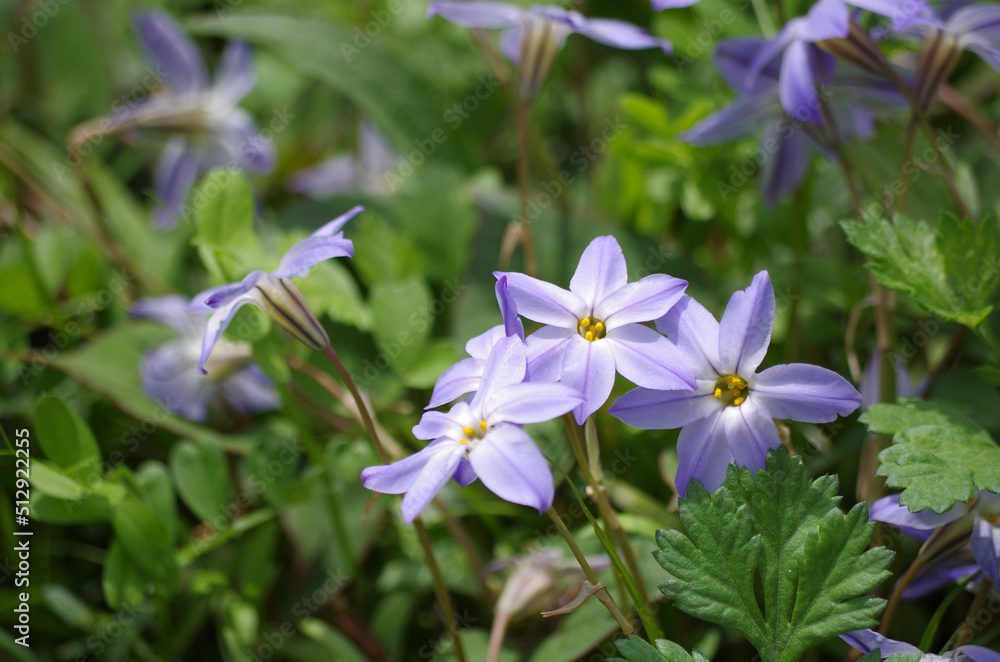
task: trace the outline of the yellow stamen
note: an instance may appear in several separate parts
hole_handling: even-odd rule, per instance
[[[604,326],[602,322],[597,322],[595,325],[595,331],[599,333],[600,332],[604,330]]]
[[[714,392],[714,397],[719,398],[721,398],[722,390],[721,388],[716,388]]]
[[[585,335],[585,339],[589,341],[593,341],[594,340],[594,336],[593,332],[589,331],[587,331]]]
[[[463,427],[462,430],[465,435],[472,435],[473,433],[473,428],[471,427]]]
[[[479,424],[481,429],[485,432],[487,429],[487,424],[485,420],[481,420],[480,424]]]
[[[586,328],[590,326],[591,322],[589,318],[583,318],[585,319],[581,320],[580,325],[581,327]]]
[[[733,400],[733,405],[737,406],[741,405],[745,400],[745,398],[743,397],[738,397]]]
[[[734,398],[738,396],[740,392],[739,389],[731,389],[731,394]]]
[[[463,439],[459,440],[459,443],[464,445],[465,444],[466,444],[470,441],[467,439]]]

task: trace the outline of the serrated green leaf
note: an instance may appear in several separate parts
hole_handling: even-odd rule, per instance
[[[39,400],[36,410],[37,434],[38,441],[46,455],[56,466],[68,470],[78,467],[100,463],[100,452],[96,441],[88,426],[75,412],[71,410],[56,396],[47,396]]]
[[[657,639],[655,648],[639,636],[632,635],[625,639],[620,639],[614,643],[624,658],[609,658],[608,662],[707,662],[706,658],[695,650],[691,655],[682,646],[667,640]]]
[[[846,220],[842,224],[849,241],[859,250],[873,259],[867,264],[882,286],[910,294],[919,305],[940,317],[975,328],[987,317],[992,309],[988,302],[1000,281],[1000,269],[998,265],[997,228],[994,221],[984,221],[978,228],[969,221],[961,221],[942,214],[936,228],[898,215],[894,223],[868,215],[864,224]]]
[[[872,432],[893,435],[893,444],[879,454],[880,466],[876,473],[885,477],[888,486],[904,488],[899,501],[914,513],[929,508],[938,513],[945,512],[957,502],[970,500],[975,490],[1000,491],[1000,449],[987,432],[959,413],[936,403],[910,400],[898,405],[877,405],[861,416],[861,421],[867,423]]]
[[[865,595],[891,574],[886,570],[894,554],[883,548],[867,549],[873,530],[864,503],[854,506],[846,516],[838,509],[837,477],[827,476],[809,482],[800,458],[791,458],[783,446],[768,454],[766,469],[755,472],[731,464],[724,485],[711,495],[697,481],[688,486],[688,498],[681,500],[680,514],[689,536],[674,530],[656,532],[660,551],[654,555],[671,577],[659,588],[685,612],[742,632],[760,653],[764,662],[796,662],[807,649],[841,633],[872,626],[886,601]],[[754,577],[759,575],[764,592],[759,597],[754,591]]]
[[[185,504],[202,520],[209,523],[218,518],[226,518],[226,508],[229,503],[228,478],[226,471],[226,460],[221,450],[209,442],[198,441],[177,443],[170,451],[170,466],[178,492]]]

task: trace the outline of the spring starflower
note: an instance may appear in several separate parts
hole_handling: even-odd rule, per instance
[[[663,429],[682,428],[677,445],[679,465],[675,482],[680,496],[684,496],[689,480],[699,480],[709,492],[721,486],[730,462],[756,470],[765,466],[766,453],[781,444],[773,418],[816,423],[827,422],[856,410],[862,398],[849,382],[830,370],[807,364],[778,365],[756,373],[767,351],[774,322],[775,296],[767,271],[757,273],[750,287],[731,296],[721,322],[688,295],[655,323],[679,353],[689,357],[697,386],[693,391],[636,389],[619,398],[608,411],[625,423],[642,429]]]
[[[254,304],[279,325],[312,349],[320,351],[330,344],[325,331],[310,310],[301,293],[290,279],[307,275],[310,268],[321,261],[337,257],[352,257],[354,252],[353,242],[344,238],[341,228],[352,218],[362,211],[363,207],[357,206],[321,227],[310,236],[291,247],[282,258],[277,269],[271,273],[256,269],[238,283],[231,283],[207,290],[194,297],[189,306],[192,312],[211,313],[204,336],[199,364],[202,374],[207,374],[205,365],[214,347],[239,308],[246,304]]]
[[[885,659],[893,655],[920,655],[918,662],[946,661],[950,660],[954,662],[1000,662],[1000,653],[981,646],[971,645],[963,645],[939,655],[923,653],[916,646],[890,639],[869,629],[864,629],[840,635],[841,639],[863,654],[867,654],[879,648],[881,658]]]
[[[694,389],[695,381],[685,359],[677,348],[652,329],[641,324],[662,317],[683,295],[688,282],[663,274],[654,274],[628,284],[627,267],[621,248],[612,235],[595,238],[582,255],[568,291],[549,283],[518,273],[494,273],[499,278],[505,276],[519,314],[546,325],[527,338],[529,369],[532,381],[560,381],[581,392],[587,398],[573,412],[580,425],[607,401],[614,384],[616,372],[638,385],[661,390]]]
[[[414,437],[432,442],[416,454],[390,465],[368,467],[360,474],[364,486],[374,491],[389,494],[405,494],[402,501],[403,519],[410,523],[452,477],[464,488],[478,478],[490,490],[506,501],[535,508],[541,513],[550,508],[554,497],[554,484],[547,461],[522,425],[543,422],[560,416],[578,405],[583,397],[566,385],[547,383],[524,383],[526,372],[525,346],[517,336],[502,338],[490,352],[481,381],[472,400],[457,403],[448,413],[428,410],[413,430]]]

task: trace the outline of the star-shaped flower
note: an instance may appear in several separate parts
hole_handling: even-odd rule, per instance
[[[891,639],[869,629],[839,635],[843,640],[860,652],[866,654],[878,648],[882,659],[887,658],[893,655],[904,655],[919,654],[919,662],[927,662],[951,660],[955,662],[1000,662],[1000,653],[981,646],[969,645],[964,645],[940,655],[923,653],[920,649],[913,645]]]

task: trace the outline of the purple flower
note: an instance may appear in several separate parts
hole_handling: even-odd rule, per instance
[[[220,342],[209,361],[214,374],[209,378],[198,371],[199,350],[206,323],[206,316],[188,313],[186,299],[174,295],[138,301],[133,305],[132,314],[165,324],[176,330],[180,337],[145,353],[140,366],[140,378],[145,393],[168,409],[192,421],[205,422],[211,409],[249,413],[271,410],[278,406],[279,399],[272,383],[252,361],[252,348],[245,343]]]
[[[835,119],[838,133],[832,134],[833,127],[827,124],[811,125],[809,132],[799,121],[785,113],[780,100],[779,64],[774,59],[762,68],[750,87],[746,87],[751,63],[767,43],[758,38],[726,40],[718,46],[713,58],[721,75],[733,89],[741,92],[741,96],[727,106],[710,115],[678,137],[699,147],[728,142],[740,137],[753,134],[763,127],[759,150],[750,170],[733,171],[745,178],[759,171],[763,201],[771,207],[782,197],[797,188],[808,171],[808,164],[814,150],[827,148],[824,142],[831,143],[853,135],[866,139],[872,136],[875,116],[870,107],[901,107],[906,101],[887,81],[860,73],[838,72],[832,83],[829,110]],[[720,180],[718,188],[724,199],[742,183],[733,174],[727,183]]]
[[[1000,495],[985,491],[976,491],[969,503],[957,503],[947,512],[939,514],[929,509],[914,513],[900,504],[898,494],[885,497],[873,503],[870,513],[870,519],[890,523],[920,538],[928,537],[926,533],[944,526],[949,526],[947,541],[943,541],[942,547],[952,547],[951,541],[970,535],[969,541],[973,557],[986,576],[992,580],[994,585],[1000,585]]]
[[[499,279],[495,287],[496,295],[501,311],[504,323],[494,327],[484,333],[469,340],[465,348],[470,357],[459,361],[441,375],[435,384],[430,402],[424,409],[431,409],[452,401],[468,393],[475,391],[481,381],[487,360],[494,346],[504,337],[516,336],[523,341],[524,337],[523,325],[518,317],[514,302],[507,289],[507,278],[504,276]]]
[[[916,646],[890,639],[869,629],[864,629],[840,635],[842,639],[855,649],[865,654],[869,653],[876,649],[880,649],[880,656],[884,659],[894,655],[904,655],[919,654],[921,662],[939,660],[953,660],[957,662],[1000,662],[1000,653],[981,646],[965,645],[939,655],[922,653]]]
[[[549,283],[518,273],[494,274],[499,278],[505,275],[519,314],[546,325],[527,338],[529,369],[532,381],[561,381],[584,394],[586,400],[573,411],[580,425],[605,403],[613,388],[616,372],[638,385],[661,390],[694,388],[695,382],[684,358],[674,346],[654,330],[640,324],[663,316],[682,296],[688,282],[663,274],[653,274],[633,283],[627,283],[627,267],[621,248],[612,235],[594,239],[584,252],[567,291]]]
[[[297,193],[302,193],[311,198],[322,200],[338,194],[357,192],[376,194],[383,193],[391,188],[386,174],[395,163],[398,156],[380,132],[371,123],[363,122],[358,126],[358,156],[337,156],[291,174],[286,181],[286,190]]]
[[[683,8],[690,7],[697,3],[700,0],[652,0],[651,4],[654,11],[662,11],[666,9]]]
[[[712,492],[724,481],[727,466],[733,462],[755,470],[764,467],[766,453],[781,444],[773,419],[788,419],[814,423],[827,422],[856,410],[861,396],[848,381],[830,370],[807,364],[778,365],[756,373],[769,345],[775,314],[775,297],[767,271],[761,271],[746,290],[734,293],[720,322],[688,295],[655,323],[679,352],[691,358],[697,386],[694,392],[635,389],[617,400],[609,412],[631,426],[647,429],[682,428],[677,445],[679,464],[676,480],[679,496],[684,496],[689,480],[696,479]]]
[[[205,331],[199,364],[202,374],[206,374],[205,364],[215,345],[239,308],[245,304],[253,304],[257,306],[283,328],[312,349],[321,350],[330,344],[327,334],[311,312],[297,287],[288,279],[307,275],[312,266],[324,260],[339,257],[352,257],[354,252],[353,242],[343,237],[342,226],[364,209],[358,205],[317,230],[309,237],[295,244],[282,258],[277,269],[271,273],[256,269],[238,283],[231,283],[207,290],[194,297],[189,305],[191,312],[212,313]]]
[[[173,227],[189,191],[199,174],[216,167],[236,167],[256,173],[272,171],[276,159],[273,145],[269,139],[258,134],[251,116],[236,105],[255,85],[250,46],[241,42],[230,43],[225,50],[213,84],[209,85],[205,66],[195,46],[168,14],[159,11],[135,12],[132,22],[140,43],[148,58],[164,76],[166,89],[135,106],[116,111],[111,117],[113,130],[142,129],[165,131],[171,135],[155,169],[154,190],[166,208],[154,211],[154,220],[160,228]]]
[[[599,42],[613,47],[632,50],[636,49],[659,48],[669,55],[671,48],[669,41],[654,38],[645,31],[631,24],[615,20],[585,17],[577,12],[555,6],[535,5],[528,9],[501,2],[461,2],[441,1],[432,3],[428,10],[428,16],[439,15],[456,24],[472,28],[505,29],[501,39],[501,49],[505,55],[518,65],[520,70],[519,93],[522,99],[529,100],[536,96],[555,57],[561,50],[569,33],[579,33]]]
[[[551,506],[554,496],[554,485],[547,461],[523,428],[524,424],[543,422],[562,415],[580,403],[582,399],[574,390],[560,384],[542,383],[523,383],[526,373],[525,345],[516,337],[506,337],[498,342],[488,357],[481,382],[471,400],[458,403],[447,413],[427,411],[413,431],[417,439],[432,440],[430,444],[416,454],[390,465],[368,467],[360,474],[364,486],[374,491],[389,494],[405,494],[401,504],[405,522],[411,522],[452,477],[464,488],[478,478],[499,497],[513,503],[529,506],[543,512]]]

